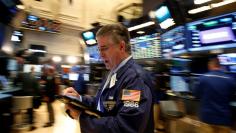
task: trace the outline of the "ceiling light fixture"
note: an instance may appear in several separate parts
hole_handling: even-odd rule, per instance
[[[236,2],[236,0],[224,0],[221,2],[210,4],[208,6],[204,6],[194,9],[188,11],[189,14],[194,14],[208,10],[219,7],[230,4]],[[196,0],[193,2],[198,1],[203,1],[201,0]],[[203,0],[206,1],[208,0]]]
[[[188,11],[189,14],[194,14],[208,10],[212,9],[211,8],[210,6],[204,6],[194,9]]]
[[[131,27],[128,28],[128,31],[132,31],[135,30],[146,27],[156,24],[155,23],[154,21],[150,21],[142,24],[141,24]]]
[[[194,0],[194,4],[202,4],[208,2],[213,0]]]
[[[59,56],[54,56],[53,55],[52,60],[57,63],[62,61],[62,58]]]
[[[142,31],[138,31],[135,33],[140,34],[144,34],[146,32]]]
[[[224,0],[224,1],[217,3],[211,4],[211,7],[215,8],[218,7],[226,5],[231,3],[236,2],[236,0]]]

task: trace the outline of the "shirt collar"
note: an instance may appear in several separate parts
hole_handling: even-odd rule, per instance
[[[132,57],[131,55],[129,56],[121,62],[118,66],[119,67],[116,67],[113,71],[112,69],[112,73],[115,73],[129,61]]]

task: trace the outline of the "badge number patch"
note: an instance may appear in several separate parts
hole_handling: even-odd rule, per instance
[[[141,95],[141,91],[139,90],[131,90],[123,89],[122,92],[122,96],[121,100],[126,101],[132,101],[139,102],[140,100]]]
[[[139,102],[129,101],[124,101],[124,107],[133,107],[138,108],[139,106]]]

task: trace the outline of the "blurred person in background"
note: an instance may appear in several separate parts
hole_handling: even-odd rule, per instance
[[[215,56],[209,58],[208,65],[209,72],[203,75],[199,78],[199,83],[194,86],[193,92],[196,97],[200,99],[200,120],[205,123],[202,125],[202,129],[204,133],[230,133],[230,127],[232,123],[232,111],[230,105],[230,103],[234,96],[236,91],[236,83],[233,78],[230,77],[230,76],[223,72],[221,68],[220,63],[217,57]]]
[[[17,86],[19,86],[19,83],[21,83],[21,89],[19,95],[22,96],[31,96],[36,97],[41,96],[39,88],[39,84],[37,79],[36,78],[34,74],[34,69],[36,68],[32,67],[30,68],[31,72],[27,73],[20,73],[14,83]],[[31,126],[30,131],[35,129],[37,128],[33,125],[34,123],[34,113],[33,108],[36,105],[33,105],[33,107],[32,108],[28,109],[27,113],[29,114],[29,124],[31,124]],[[33,102],[33,104],[36,104],[34,102]]]
[[[54,111],[52,103],[55,101],[55,95],[57,94],[58,86],[55,75],[55,69],[51,66],[47,66],[43,68],[43,73],[40,80],[40,84],[43,85],[43,99],[46,103],[47,104],[48,116],[49,120],[48,121],[43,127],[48,127],[53,126],[53,125],[55,121]]]
[[[7,78],[9,75],[9,70],[8,72],[7,67],[8,63],[9,55],[0,49],[0,89],[3,89],[7,87],[8,86],[8,82]]]
[[[98,43],[98,49],[106,67],[110,71],[108,75],[102,83],[101,87],[98,91],[97,95],[93,98],[85,97],[79,94],[75,89],[71,87],[66,89],[64,92],[65,95],[74,96],[81,100],[84,103],[91,106],[93,108],[103,112],[104,116],[100,118],[96,118],[89,115],[85,113],[71,107],[72,106],[67,106],[67,111],[72,118],[80,121],[81,132],[84,133],[153,133],[154,130],[153,125],[153,102],[152,91],[153,85],[151,81],[150,76],[143,68],[135,63],[130,54],[130,38],[128,30],[123,25],[117,24],[111,24],[103,27],[98,31],[96,35]]]

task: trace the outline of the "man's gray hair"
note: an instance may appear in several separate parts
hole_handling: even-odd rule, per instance
[[[131,48],[130,43],[130,35],[128,29],[124,26],[120,24],[109,24],[107,25],[106,25],[99,29],[97,33],[96,32],[96,37],[106,36],[110,36],[113,42],[114,43],[118,44],[119,43],[122,41],[126,42],[125,43],[126,48],[125,49],[126,52],[130,53]]]

